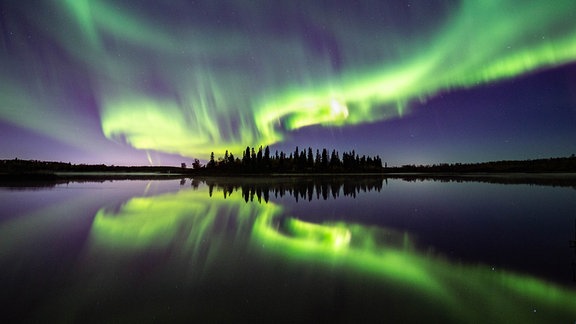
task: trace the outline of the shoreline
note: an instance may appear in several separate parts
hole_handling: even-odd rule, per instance
[[[42,172],[0,173],[0,187],[20,187],[33,186],[37,184],[45,185],[74,182],[93,182],[135,180],[159,180],[192,179],[198,180],[217,179],[224,182],[244,182],[265,184],[285,180],[293,180],[290,182],[306,181],[313,179],[320,179],[338,182],[354,181],[368,178],[385,180],[396,179],[413,182],[433,181],[450,182],[477,182],[503,184],[522,184],[567,187],[576,187],[576,172],[393,172],[371,173],[262,173],[236,173],[232,174],[200,172],[167,173],[161,172],[109,172]]]

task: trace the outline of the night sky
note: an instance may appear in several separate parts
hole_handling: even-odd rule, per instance
[[[32,159],[69,162],[138,165],[156,164],[177,165],[195,158],[206,159],[212,151],[221,156],[227,149],[239,157],[246,146],[270,145],[273,150],[293,151],[295,146],[333,149],[380,156],[389,165],[556,157],[576,154],[576,0],[482,0],[273,1],[265,0],[244,1],[70,0],[20,1],[0,0],[0,159]]]

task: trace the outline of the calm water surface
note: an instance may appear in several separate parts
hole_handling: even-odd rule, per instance
[[[487,322],[576,323],[575,249],[576,189],[570,188],[466,182],[405,181],[397,179],[341,178],[336,181],[327,178],[231,179],[208,178],[191,180],[116,181],[73,183],[34,188],[0,188],[0,294],[4,317],[13,322],[25,320],[47,322],[187,322],[261,320],[280,322],[336,321],[341,322]]]

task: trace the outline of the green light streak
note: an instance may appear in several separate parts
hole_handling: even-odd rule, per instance
[[[136,197],[123,204],[119,214],[105,209],[100,209],[95,216],[92,234],[99,243],[109,248],[118,247],[132,249],[142,249],[152,245],[156,248],[164,248],[170,245],[174,239],[179,237],[179,232],[186,230],[191,231],[182,238],[192,244],[202,240],[217,218],[218,209],[215,204],[208,204],[209,197],[194,191],[181,191],[175,194],[169,194],[153,197]]]
[[[279,9],[287,18],[280,31],[270,30],[270,8],[259,3],[229,2],[229,11],[237,13],[238,20],[222,21],[210,18],[219,12],[206,4],[200,4],[200,10],[180,4],[190,16],[168,19],[161,13],[112,1],[65,0],[48,2],[43,8],[53,16],[32,15],[27,23],[46,35],[39,35],[60,51],[39,51],[30,44],[1,49],[0,58],[8,64],[2,68],[1,101],[28,107],[17,114],[13,109],[0,108],[0,119],[47,134],[80,147],[100,136],[144,150],[154,150],[192,157],[205,157],[211,152],[233,151],[237,156],[246,145],[257,146],[283,141],[299,128],[314,126],[342,127],[399,118],[410,112],[412,102],[429,98],[443,92],[483,85],[576,61],[576,20],[572,17],[576,4],[573,0],[558,0],[552,5],[546,0],[528,0],[437,2],[446,14],[418,13],[418,1],[403,26],[386,15],[380,23],[371,22],[361,13],[343,13],[308,2],[299,6],[282,3]],[[72,140],[73,127],[61,128],[61,120],[79,121],[74,114],[76,102],[67,100],[68,84],[81,81],[93,96],[100,113],[102,133],[83,136],[82,140]],[[41,112],[46,123],[39,125],[38,119],[24,117]],[[40,84],[33,86],[14,81],[22,77]],[[332,47],[318,49],[322,40],[331,40]],[[308,24],[305,29],[299,21],[290,21],[289,17],[299,17]],[[395,12],[384,4],[374,5],[385,12]],[[308,31],[315,31],[322,36],[309,38]],[[82,78],[69,72],[81,70]],[[11,20],[6,25],[19,25]]]
[[[374,62],[345,67],[342,72],[321,72],[317,78],[300,72],[309,81],[298,87],[292,80],[264,92],[240,90],[260,98],[254,103],[240,100],[234,93],[214,92],[223,96],[216,107],[231,107],[230,102],[239,102],[245,106],[231,110],[227,109],[221,114],[196,114],[193,119],[208,127],[186,137],[202,139],[195,143],[178,143],[187,149],[167,148],[151,140],[165,134],[150,128],[149,140],[141,140],[139,131],[129,124],[116,123],[128,114],[114,106],[104,110],[114,112],[103,117],[103,126],[109,138],[112,133],[123,134],[136,148],[161,149],[186,155],[207,151],[202,148],[211,143],[216,144],[216,149],[232,148],[236,150],[246,143],[271,144],[283,140],[289,132],[303,127],[316,125],[331,126],[345,126],[396,118],[407,113],[407,102],[432,96],[439,92],[457,88],[468,87],[517,76],[541,68],[560,65],[576,59],[576,27],[564,28],[561,33],[556,32],[565,14],[576,8],[572,1],[564,1],[554,6],[541,2],[535,2],[531,5],[516,5],[515,1],[495,4],[468,0],[430,38],[428,42],[403,58],[390,62]],[[272,75],[283,73],[273,66],[279,58],[272,53],[264,53],[259,59],[265,71]],[[221,136],[223,125],[237,119],[243,120],[243,133],[232,136]],[[162,124],[179,129],[182,123],[177,120],[159,120]],[[220,71],[210,71],[208,79],[220,84]],[[213,110],[204,102],[189,106],[205,112]],[[296,61],[292,68],[298,72],[309,67]],[[331,29],[336,36],[344,34],[336,24]],[[388,45],[384,40],[383,44],[369,44],[383,51]],[[231,87],[221,86],[213,88],[246,88],[238,83]],[[184,137],[178,134],[166,137],[166,141]],[[513,7],[515,14],[511,15],[501,8]],[[134,102],[125,107],[139,106]],[[342,39],[344,48],[348,40]],[[399,47],[409,47],[400,42]],[[296,43],[293,48],[302,48]]]
[[[88,118],[83,117],[72,120],[65,120],[58,117],[58,114],[67,114],[62,107],[69,103],[64,99],[59,99],[55,101],[57,107],[53,110],[41,109],[45,104],[36,98],[29,95],[26,91],[22,90],[26,85],[18,86],[15,82],[4,76],[0,75],[0,100],[1,104],[0,111],[0,119],[8,121],[12,124],[29,130],[33,132],[45,135],[72,146],[82,148],[88,150],[95,150],[102,141],[94,139],[99,137],[91,131],[87,125],[89,124]],[[34,91],[45,93],[55,90],[52,87],[45,88],[36,84],[33,87]],[[78,132],[79,128],[83,130],[82,136],[69,136]],[[54,125],[59,125],[58,129],[54,129]]]
[[[391,232],[372,231],[360,225],[339,223],[335,224],[313,224],[289,218],[286,225],[286,234],[281,233],[278,228],[282,227],[275,221],[273,213],[263,213],[256,220],[253,232],[254,239],[275,253],[279,253],[292,259],[315,263],[315,262],[326,263],[332,266],[347,266],[376,276],[398,280],[408,285],[416,285],[436,294],[442,293],[442,289],[430,278],[422,267],[422,262],[403,246],[380,246],[376,244],[377,234],[388,236],[395,234]],[[403,242],[402,238],[395,243]]]
[[[476,1],[465,1],[461,10],[429,42],[434,45],[422,48],[397,64],[381,64],[372,72],[353,71],[342,75],[339,89],[299,89],[291,92],[259,110],[256,119],[260,132],[269,138],[283,138],[278,134],[276,123],[286,119],[286,129],[291,130],[310,125],[350,125],[388,119],[401,116],[405,113],[405,102],[432,96],[439,92],[459,88],[467,88],[524,74],[539,69],[567,63],[576,60],[576,25],[558,34],[552,34],[554,30],[564,25],[569,18],[560,18],[565,12],[572,12],[576,9],[573,2],[563,1],[558,7],[536,2],[526,6],[508,2],[489,3]],[[348,107],[348,117],[332,116],[326,106],[335,97]],[[508,13],[507,8],[514,11],[513,16]]]
[[[349,230],[344,226],[340,227],[338,226],[330,227],[308,223],[294,219],[288,219],[286,226],[287,230],[296,237],[300,237],[304,241],[309,243],[312,242],[337,250],[347,248],[350,242],[351,234]]]
[[[454,264],[441,257],[423,254],[415,249],[409,235],[386,229],[342,222],[315,224],[287,217],[282,207],[272,203],[265,204],[245,203],[241,196],[233,194],[226,199],[217,194],[208,199],[206,191],[183,190],[179,192],[150,197],[138,197],[129,200],[116,211],[101,209],[95,217],[91,234],[92,250],[98,254],[109,250],[124,255],[122,259],[130,258],[131,254],[157,249],[170,251],[177,259],[173,262],[193,265],[190,271],[206,275],[225,270],[216,265],[219,260],[242,259],[242,263],[232,267],[237,272],[246,258],[254,257],[262,262],[275,264],[274,260],[284,260],[298,268],[309,267],[333,273],[337,271],[345,278],[370,278],[395,288],[395,294],[414,294],[434,300],[458,321],[472,321],[482,318],[491,321],[532,320],[531,306],[552,317],[558,314],[569,314],[576,306],[576,293],[531,277],[500,271],[494,272],[489,267]]]

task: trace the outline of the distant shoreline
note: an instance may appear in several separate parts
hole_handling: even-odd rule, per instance
[[[233,163],[231,157],[214,162],[212,154],[210,163],[203,165],[197,159],[191,168],[182,163],[181,167],[169,166],[119,166],[100,164],[73,164],[69,163],[33,160],[21,160],[16,158],[11,160],[0,160],[0,175],[39,173],[77,173],[81,174],[94,173],[124,173],[171,174],[227,176],[234,175],[304,174],[308,175],[323,174],[388,174],[411,173],[425,174],[517,173],[576,173],[576,155],[565,157],[547,158],[528,160],[508,160],[471,163],[445,163],[429,165],[406,165],[389,167],[386,163],[382,165],[379,157],[372,159],[364,157],[352,159],[350,154],[344,155],[348,158],[345,163],[338,158],[338,153],[334,152],[334,160],[331,166],[323,157],[319,163],[313,160],[310,152],[310,158],[306,160],[306,156],[302,153],[300,162],[291,156],[282,160],[283,155],[277,160],[265,154],[263,158],[248,162],[243,162],[237,158]]]
[[[273,170],[240,170],[203,167],[193,168],[164,166],[135,166],[75,165],[70,163],[15,159],[11,160],[0,160],[0,182],[66,181],[142,179],[173,179],[205,177],[236,178],[267,177],[262,179],[289,177],[367,177],[398,178],[410,181],[426,180],[447,181],[481,181],[485,182],[496,181],[510,183],[559,183],[570,186],[576,186],[576,156],[569,157],[518,161],[502,161],[467,164],[444,164],[425,166],[406,165],[399,167],[386,167],[361,171],[356,170],[350,171],[344,169],[323,171],[315,170],[291,170],[280,172]]]
[[[135,172],[58,172],[54,173],[32,173],[10,174],[0,173],[0,187],[40,187],[71,183],[140,180],[181,180],[190,179],[204,181],[212,179],[224,183],[257,183],[265,185],[274,183],[278,181],[287,181],[297,183],[314,179],[322,179],[338,183],[344,183],[350,181],[361,181],[368,178],[376,180],[388,181],[394,179],[412,182],[424,182],[428,181],[461,183],[468,182],[475,182],[499,184],[537,185],[557,187],[572,187],[576,190],[576,172],[562,173],[526,173],[522,172],[504,173],[402,173],[338,173],[308,174],[300,173],[266,174],[265,178],[260,174],[221,174],[199,173],[157,173]]]

